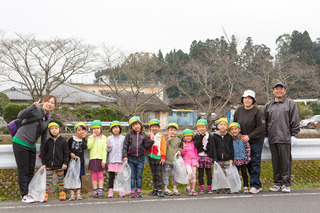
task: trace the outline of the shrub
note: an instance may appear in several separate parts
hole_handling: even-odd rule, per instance
[[[0,116],[2,116],[4,111],[5,106],[10,102],[10,100],[6,94],[0,92]]]
[[[28,107],[28,105],[20,105],[12,103],[10,103],[6,105],[4,109],[3,116],[4,120],[8,123],[13,120],[17,118],[19,112],[24,109]]]
[[[297,103],[297,105],[299,112],[299,116],[300,120],[301,120],[312,117],[313,116],[313,112],[311,108],[309,107],[311,106],[306,105],[303,103]]]

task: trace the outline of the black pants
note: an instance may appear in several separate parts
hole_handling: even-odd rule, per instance
[[[115,172],[109,172],[109,179],[108,183],[109,185],[109,189],[113,188],[114,184]]]
[[[291,153],[291,144],[273,143],[275,144],[270,144],[270,148],[272,157],[273,175],[273,180],[275,185],[280,186],[284,185],[288,187],[289,186],[291,185],[291,164],[292,160]]]
[[[248,187],[249,186],[248,183],[248,179],[247,168],[247,164],[244,164],[240,166],[236,166],[239,172],[239,170],[241,170],[241,174],[243,179],[243,185],[244,187]]]
[[[28,194],[28,186],[32,179],[34,174],[34,170],[36,158],[36,149],[34,148],[30,148],[13,142],[13,150],[17,166],[19,186],[21,194],[22,197]]]
[[[211,186],[212,184],[212,175],[211,168],[198,168],[198,174],[199,182],[199,186],[205,185],[204,184],[204,170],[206,171],[207,181],[207,186]]]
[[[154,190],[162,190],[162,165],[160,163],[160,159],[154,159],[150,157],[148,157],[149,165],[153,176],[153,180]]]

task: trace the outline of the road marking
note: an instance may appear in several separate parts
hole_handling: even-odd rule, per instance
[[[0,210],[11,209],[34,208],[60,207],[67,206],[89,205],[93,205],[116,204],[140,203],[149,202],[167,202],[178,201],[199,200],[203,200],[226,199],[244,198],[261,197],[273,197],[296,196],[305,196],[320,195],[320,191],[315,193],[290,193],[284,194],[286,193],[278,194],[258,194],[238,195],[240,194],[234,195],[216,196],[208,197],[204,197],[200,196],[196,197],[176,198],[168,198],[148,199],[144,199],[134,198],[137,200],[126,200],[110,201],[109,199],[105,201],[87,202],[76,202],[60,204],[51,204],[45,203],[47,204],[36,203],[34,203],[39,205],[37,205],[31,204],[7,206],[0,207]]]

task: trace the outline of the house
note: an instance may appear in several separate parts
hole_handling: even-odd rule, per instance
[[[178,124],[180,126],[193,126],[196,124],[197,118],[197,112],[193,110],[179,109],[172,109],[168,114],[168,122],[171,123],[173,122]]]
[[[59,105],[67,105],[71,107],[84,104],[89,104],[94,107],[97,107],[104,103],[111,103],[115,101],[115,99],[111,97],[108,97],[77,87],[67,83],[63,83],[50,93],[55,96],[56,96],[58,101]],[[12,103],[19,104],[29,104],[32,102],[32,98],[28,90],[12,87],[1,92],[6,94],[9,98]]]

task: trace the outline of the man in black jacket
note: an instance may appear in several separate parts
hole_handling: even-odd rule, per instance
[[[285,96],[286,92],[286,87],[281,81],[273,86],[273,93],[275,98],[266,104],[264,110],[266,125],[266,137],[265,142],[269,142],[272,156],[273,174],[273,180],[275,185],[268,190],[275,192],[279,191],[286,192],[290,192],[291,180],[291,144],[295,142],[296,137],[300,130],[299,127],[299,115],[297,105],[293,101],[289,99]]]

